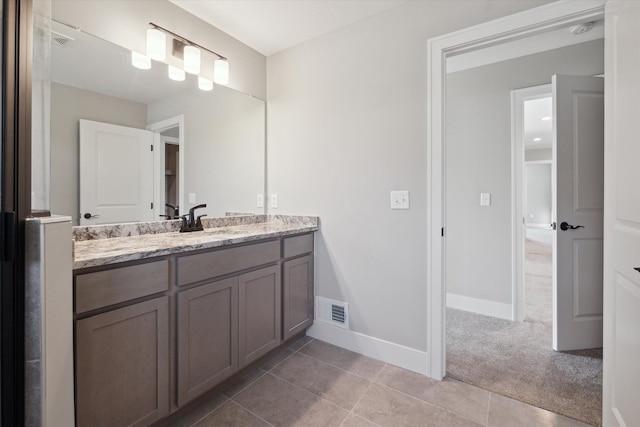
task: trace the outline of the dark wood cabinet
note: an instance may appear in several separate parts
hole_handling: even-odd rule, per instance
[[[169,414],[169,298],[164,296],[76,321],[76,419],[78,427],[87,426],[145,426]]]
[[[314,315],[313,259],[313,255],[308,255],[283,262],[283,296],[282,300],[283,308],[283,339],[286,340],[303,331],[312,324]]]
[[[281,344],[281,281],[279,267],[275,265],[255,271],[239,275],[239,311],[240,315],[239,326],[239,359],[240,367],[244,367]]]
[[[238,370],[238,278],[234,277],[186,290],[178,293],[177,315],[178,369],[178,407],[183,405],[197,396],[207,391]]]

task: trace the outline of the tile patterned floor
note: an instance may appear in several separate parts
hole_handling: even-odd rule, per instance
[[[493,426],[497,427],[538,426],[576,427],[587,425],[577,421],[453,380],[436,381],[423,376],[307,337],[303,337],[272,355],[259,366],[252,369],[231,385],[179,420],[171,426],[257,426],[330,426],[353,427],[382,426]]]

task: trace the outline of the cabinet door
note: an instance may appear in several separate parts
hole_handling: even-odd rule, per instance
[[[178,298],[178,405],[181,406],[195,397],[207,391],[237,371],[238,367],[237,349],[238,345],[238,278],[230,278],[180,292]]]
[[[281,278],[278,266],[272,266],[239,276],[240,319],[239,342],[240,367],[245,366],[278,346],[281,341]]]
[[[106,426],[110,427],[129,426],[145,426],[169,414],[169,340],[168,297],[165,296],[77,321],[76,326],[76,410],[78,426]]]
[[[303,331],[313,323],[314,296],[313,279],[313,255],[308,255],[303,257],[287,261],[283,263],[283,339],[286,340],[298,333]]]

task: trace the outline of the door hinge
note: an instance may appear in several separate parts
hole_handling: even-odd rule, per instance
[[[16,228],[17,228],[15,211],[8,211],[10,212],[5,212],[0,215],[0,235],[2,239],[3,245],[0,247],[2,260],[8,262],[15,262],[15,248]]]
[[[444,237],[444,227],[442,227],[441,230],[441,237]]]
[[[150,204],[150,209],[153,209],[154,207],[154,205],[152,201]]]

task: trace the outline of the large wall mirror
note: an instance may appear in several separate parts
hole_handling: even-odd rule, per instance
[[[208,204],[201,212],[211,216],[224,216],[230,213],[264,213],[264,208],[256,208],[257,195],[265,191],[265,102],[218,84],[210,91],[198,90],[197,77],[188,74],[183,82],[168,79],[167,65],[154,61],[150,70],[141,70],[131,66],[131,51],[82,31],[80,22],[65,23],[58,15],[52,23],[51,76],[51,213],[72,216],[75,225],[161,220],[176,215],[167,205],[178,206],[181,215],[197,204]]]

